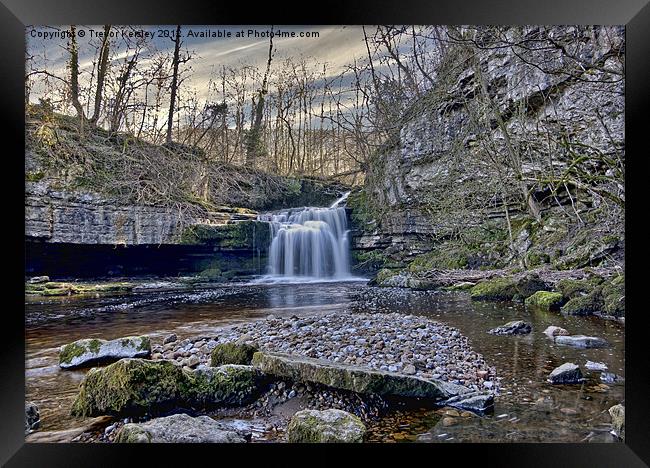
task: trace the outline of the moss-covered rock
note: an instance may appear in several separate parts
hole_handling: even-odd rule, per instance
[[[287,429],[287,434],[288,442],[293,443],[358,443],[362,442],[366,429],[363,423],[357,416],[341,410],[335,409],[329,409],[324,411],[310,410],[303,410],[295,413],[290,422]]]
[[[531,296],[535,293],[539,291],[546,291],[550,289],[546,283],[540,279],[539,275],[535,273],[530,273],[524,275],[516,281],[516,286],[517,292],[516,296],[520,299],[525,299]]]
[[[586,295],[590,293],[602,282],[602,278],[594,276],[590,278],[578,280],[570,279],[563,279],[558,282],[556,286],[557,289],[567,301],[573,298]]]
[[[114,361],[124,358],[147,357],[151,354],[151,343],[149,337],[145,336],[130,336],[109,341],[101,339],[84,339],[62,346],[59,353],[59,364],[61,368],[67,369]]]
[[[556,310],[560,308],[564,301],[562,294],[556,292],[542,291],[537,291],[532,295],[525,300],[525,305],[528,307],[536,307],[547,311],[550,310]]]
[[[602,312],[604,304],[600,289],[601,288],[597,288],[585,296],[578,296],[571,299],[563,306],[561,308],[561,312],[568,315],[591,315]]]
[[[254,345],[243,343],[230,342],[226,343],[221,343],[216,345],[211,354],[211,366],[215,367],[227,364],[249,365],[252,360],[253,354],[258,351],[258,347]]]
[[[181,400],[186,377],[180,367],[169,361],[160,360],[154,361],[127,358],[123,359],[103,368],[94,368],[89,371],[80,385],[79,393],[74,401],[71,413],[76,416],[121,415],[132,415],[155,414],[156,412],[176,407]]]
[[[514,296],[518,294],[517,285],[516,281],[511,278],[495,278],[497,279],[488,280],[480,282],[470,290],[470,297],[475,300],[498,301],[512,300]]]
[[[603,305],[603,309],[606,314],[618,317],[625,316],[625,294],[624,275],[619,275],[614,280],[602,286]]]
[[[261,372],[253,366],[229,364],[214,368],[201,368],[186,374],[183,398],[188,404],[195,408],[207,408],[215,406],[237,406],[245,404],[253,400],[259,394],[264,378]]]
[[[408,375],[371,370],[367,368],[342,364],[330,361],[280,353],[256,352],[253,357],[253,365],[261,370],[264,374],[300,382],[316,383],[338,389],[367,394],[372,393],[379,395],[407,398],[425,398],[435,400],[445,399],[455,395],[459,390],[459,386],[455,386],[443,381],[424,379]]]

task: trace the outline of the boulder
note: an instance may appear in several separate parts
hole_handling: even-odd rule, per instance
[[[531,331],[531,325],[523,321],[519,320],[520,321],[512,321],[507,323],[503,325],[490,330],[488,333],[496,335],[506,335],[525,334],[529,334]]]
[[[553,384],[570,384],[581,383],[583,380],[583,376],[579,366],[572,363],[565,363],[560,366],[554,369],[549,375],[548,381]]]
[[[603,280],[597,276],[592,278],[579,280],[571,279],[563,279],[559,281],[556,286],[557,290],[562,294],[563,298],[567,301],[574,298],[584,296],[592,292],[600,283]]]
[[[151,414],[176,407],[183,400],[186,380],[185,375],[181,368],[170,361],[161,360],[155,361],[128,358],[123,359],[103,368],[91,368],[80,385],[79,392],[72,406],[72,414],[76,416],[121,415],[132,415]]]
[[[535,307],[546,311],[553,310],[559,310],[564,301],[562,294],[554,292],[542,291],[537,291],[525,300],[525,305],[528,307]]]
[[[261,373],[251,366],[228,365],[215,368],[206,368],[186,371],[172,361],[164,360],[151,361],[140,359],[123,359],[104,368],[94,368],[90,370],[80,385],[80,390],[73,405],[72,414],[78,416],[92,416],[105,414],[122,416],[133,415],[156,414],[176,408],[191,408],[198,409],[217,406],[231,406],[245,404],[252,400],[258,393],[262,377]]]
[[[597,288],[587,295],[575,297],[571,299],[560,309],[563,314],[570,315],[591,315],[602,312],[604,305],[602,297],[600,292],[600,288]]]
[[[184,398],[187,403],[193,407],[203,408],[217,406],[236,406],[250,403],[259,393],[265,378],[258,369],[251,366],[239,365],[224,365],[219,367],[200,368],[185,374],[187,380]]]
[[[143,423],[131,423],[125,424],[117,435],[116,442],[121,443],[243,443],[247,441],[234,431],[227,430],[218,422],[207,416],[192,417],[185,414],[177,414],[153,419]]]
[[[604,313],[617,317],[625,316],[625,294],[624,275],[617,276],[617,277],[609,283],[603,286],[602,291],[604,305],[603,306]]]
[[[569,333],[566,329],[556,326],[550,326],[545,329],[543,333],[547,335],[548,337],[553,338],[557,336],[565,336],[569,335]]]
[[[258,350],[257,346],[244,343],[227,342],[216,345],[211,354],[211,366],[215,367],[226,364],[250,365],[254,353]]]
[[[497,279],[488,280],[480,282],[470,290],[470,297],[475,300],[500,301],[512,300],[514,296],[518,294],[517,285],[516,281],[510,278],[495,278]]]
[[[522,299],[525,299],[540,291],[546,291],[550,288],[545,282],[541,280],[538,274],[534,273],[530,273],[525,275],[516,281],[517,296]]]
[[[28,434],[35,430],[39,428],[40,424],[40,416],[38,408],[34,403],[30,402],[25,402],[25,434]]]
[[[612,433],[621,439],[625,440],[625,407],[621,403],[611,407],[608,411],[611,417],[612,421]]]
[[[555,339],[556,344],[571,346],[581,348],[597,348],[608,347],[609,343],[605,340],[601,338],[597,337],[593,337],[581,335],[572,335],[568,336],[556,336]]]
[[[460,395],[452,398],[444,402],[445,405],[481,414],[493,410],[494,406],[494,398],[492,394],[488,393],[473,393],[466,395]]]
[[[79,340],[61,347],[59,353],[59,366],[64,369],[69,369],[101,363],[113,362],[123,358],[149,357],[151,353],[151,343],[149,337],[145,336],[130,336],[108,341],[100,339],[85,339]]]
[[[466,391],[466,387],[459,386],[436,380],[430,380],[389,372],[382,372],[360,367],[341,364],[329,361],[299,356],[276,353],[256,352],[253,357],[252,364],[266,374],[299,382],[317,383],[331,387],[361,393],[371,393],[380,395],[410,398],[446,399]]]
[[[362,442],[366,429],[363,423],[357,416],[341,410],[335,409],[328,409],[323,411],[311,410],[303,410],[295,413],[290,422],[287,429],[287,435],[289,443],[358,443]]]

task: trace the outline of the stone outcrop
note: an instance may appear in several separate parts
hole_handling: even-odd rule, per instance
[[[441,381],[424,379],[412,376],[388,372],[381,372],[355,366],[339,364],[329,361],[279,353],[258,352],[253,355],[253,366],[259,368],[263,373],[276,377],[289,379],[294,381],[316,383],[339,389],[368,394],[407,398],[422,398],[436,401],[446,399],[468,390],[464,387]]]
[[[228,342],[217,344],[211,352],[211,366],[215,367],[227,364],[249,365],[252,361],[253,355],[258,349],[258,347],[254,345],[243,343]]]
[[[137,358],[150,356],[151,352],[151,343],[149,337],[145,336],[129,336],[108,341],[101,339],[84,339],[62,346],[59,353],[59,366],[64,369],[70,369],[102,363],[113,362],[123,358]]]
[[[178,414],[154,419],[142,423],[131,423],[125,424],[117,435],[116,442],[121,443],[246,443],[245,439],[236,432],[224,429],[220,423],[207,416],[192,417],[185,414]]]
[[[329,409],[324,411],[310,410],[303,410],[295,413],[290,422],[287,429],[287,438],[289,443],[358,443],[363,442],[363,437],[366,431],[364,424],[357,416],[341,410],[335,409]]]

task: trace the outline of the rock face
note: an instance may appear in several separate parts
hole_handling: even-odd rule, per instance
[[[325,411],[309,410],[303,410],[295,413],[290,422],[287,429],[287,435],[289,443],[358,443],[363,442],[363,437],[366,430],[364,425],[359,418],[345,411],[334,409],[323,410]]]
[[[84,339],[62,346],[59,353],[60,367],[65,369],[69,369],[101,363],[112,362],[124,358],[148,357],[151,353],[151,346],[150,339],[146,336],[131,336],[108,341],[100,339]]]
[[[161,360],[151,361],[140,359],[123,359],[104,368],[92,368],[81,383],[80,389],[72,408],[72,414],[77,416],[116,415],[133,415],[154,414],[177,408],[203,408],[217,406],[229,406],[247,403],[259,392],[260,372],[250,366],[223,366],[218,368],[187,371],[170,361]]]
[[[608,411],[612,419],[612,423],[613,433],[618,437],[624,440],[625,438],[625,408],[622,404],[618,404],[611,407]]]
[[[521,320],[509,322],[503,325],[490,330],[488,333],[496,335],[524,335],[530,333],[532,329],[531,325]]]
[[[244,343],[238,343],[230,342],[228,343],[221,343],[216,345],[211,354],[211,366],[215,367],[225,364],[231,364],[248,365],[251,363],[253,355],[259,349],[255,346]]]
[[[253,366],[258,367],[263,373],[282,378],[286,378],[296,381],[317,383],[339,389],[347,390],[359,393],[372,393],[384,396],[390,396],[412,398],[424,398],[438,400],[449,398],[458,394],[463,387],[452,385],[442,381],[428,380],[395,373],[374,371],[359,367],[339,364],[328,361],[278,353],[270,353],[256,352],[253,357]]]
[[[511,139],[525,143],[530,150],[539,152],[539,158],[527,156],[522,168],[524,177],[536,178],[570,166],[572,158],[555,143],[548,145],[545,131],[557,136],[569,130],[572,139],[613,157],[621,157],[621,148],[625,140],[623,82],[603,69],[622,71],[622,63],[615,58],[624,47],[624,30],[618,27],[531,27],[503,27],[499,33],[505,39],[500,42],[483,29],[476,28],[477,46],[471,49],[477,65],[459,61],[463,52],[451,47],[448,55],[442,58],[450,67],[436,79],[430,92],[417,99],[392,139],[374,160],[366,176],[365,194],[353,207],[352,249],[365,254],[377,249],[394,268],[404,268],[421,254],[458,251],[458,259],[445,255],[454,266],[436,264],[433,268],[453,268],[490,266],[507,261],[511,255],[507,245],[494,243],[492,239],[479,237],[477,242],[487,244],[469,252],[464,246],[448,242],[442,246],[438,240],[453,235],[454,226],[467,226],[468,233],[475,226],[497,227],[507,235],[504,205],[513,217],[525,216],[523,204],[513,202],[518,185],[513,182],[502,199],[490,205],[491,209],[481,213],[468,207],[470,198],[476,207],[486,207],[495,194],[487,189],[497,180],[496,171],[479,154],[491,143],[500,154],[507,154],[503,129],[495,124],[473,125],[472,110],[483,104],[481,86],[483,81]],[[559,238],[566,233],[566,243],[559,246],[567,261],[563,264],[553,257],[554,251],[539,244],[535,229],[522,225],[520,217],[513,230],[515,257],[528,265],[556,262],[566,268],[594,265],[622,246],[618,241],[571,237],[565,226],[547,227]],[[525,52],[502,45],[532,38],[549,46]],[[556,202],[570,206],[571,198],[564,193],[544,208],[560,210]],[[559,41],[568,44],[567,55],[552,46]],[[612,85],[605,88],[598,85],[601,78]],[[580,57],[579,62],[569,58],[573,54]],[[516,108],[526,108],[524,114],[517,112]],[[605,118],[603,122],[598,121],[598,112]],[[587,203],[591,203],[591,195],[585,194]],[[506,248],[501,252],[489,245]],[[540,193],[539,199],[552,199]]]
[[[207,416],[192,417],[185,414],[177,414],[170,416],[153,419],[144,423],[137,424],[131,423],[125,424],[117,435],[116,442],[121,443],[243,443],[247,441],[236,432],[226,430],[216,421]]]
[[[39,428],[40,424],[40,416],[38,408],[34,403],[30,402],[25,402],[25,434],[28,434],[35,430]]]
[[[549,375],[548,381],[554,384],[573,384],[582,382],[583,378],[582,373],[579,367],[572,363],[565,363],[558,367],[553,370]]]
[[[555,343],[557,344],[571,346],[581,348],[597,348],[608,347],[609,343],[605,340],[601,338],[581,335],[572,335],[568,336],[555,336]]]

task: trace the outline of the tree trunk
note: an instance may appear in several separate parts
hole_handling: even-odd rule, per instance
[[[111,27],[110,25],[104,25],[104,36],[101,44],[98,69],[96,90],[94,102],[94,109],[93,114],[90,120],[94,124],[98,121],[100,113],[103,90],[108,60],[109,50],[109,35]]]
[[[70,54],[70,96],[72,105],[75,109],[82,124],[85,119],[83,108],[79,100],[79,90],[78,77],[79,73],[78,56],[78,48],[76,38],[76,28],[73,24],[70,28],[71,37],[70,38],[69,50]]]
[[[258,93],[258,97],[254,107],[252,125],[247,138],[246,159],[246,166],[254,167],[260,151],[261,139],[261,132],[263,113],[265,101],[265,96],[267,92],[268,75],[269,75],[272,58],[273,42],[272,33],[273,35],[273,28],[271,28],[271,33],[268,58],[267,67],[263,79],[262,85]]]
[[[177,94],[178,83],[179,55],[181,42],[180,38],[181,26],[177,25],[175,38],[174,41],[175,45],[172,65],[173,69],[170,100],[167,125],[166,144],[171,144],[172,140],[173,119]]]

